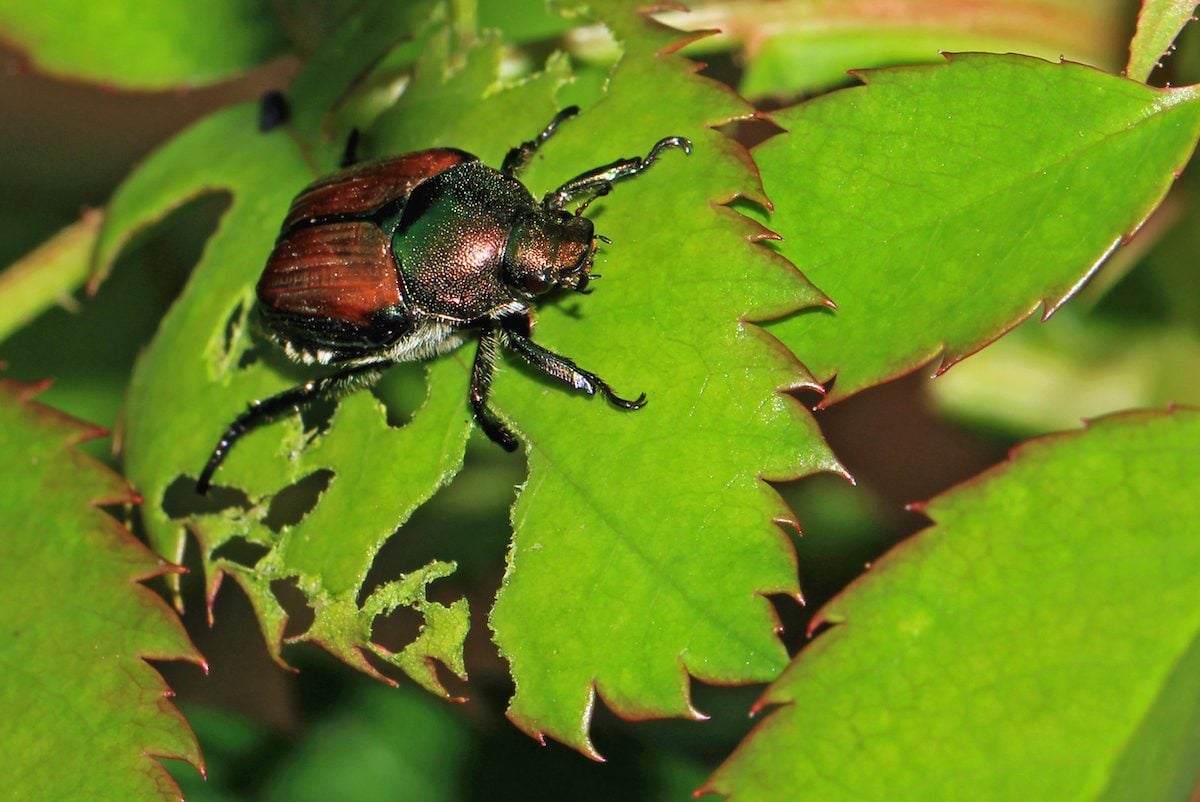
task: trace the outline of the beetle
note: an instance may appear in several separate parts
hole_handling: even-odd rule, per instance
[[[509,452],[517,449],[517,440],[490,409],[487,402],[499,346],[505,346],[546,375],[589,395],[599,392],[620,409],[637,410],[646,403],[645,393],[632,400],[617,395],[603,379],[531,339],[532,314],[538,299],[558,288],[587,293],[598,240],[608,242],[582,214],[594,200],[611,192],[614,182],[643,173],[669,148],[691,152],[691,141],[678,135],[660,139],[644,157],[624,158],[583,172],[537,200],[516,177],[560,125],[580,111],[574,106],[561,110],[537,136],[509,150],[499,170],[484,165],[476,156],[455,148],[436,148],[350,166],[308,185],[293,201],[257,286],[257,312],[264,331],[294,362],[338,366],[336,371],[250,405],[223,433],[197,480],[197,492],[205,495],[215,472],[237,440],[252,429],[322,398],[371,385],[394,363],[428,359],[460,346],[466,332],[477,332],[479,341],[471,373],[469,398],[474,418],[486,435]],[[573,214],[564,207],[580,200]]]

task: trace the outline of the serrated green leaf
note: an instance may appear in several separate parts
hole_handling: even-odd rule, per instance
[[[769,224],[785,237],[781,250],[838,304],[838,310],[803,313],[769,327],[823,382],[838,376],[826,404],[940,358],[939,372],[1042,308],[1050,310],[1063,303],[1156,206],[1190,156],[1200,129],[1200,99],[1195,88],[1157,90],[1077,65],[1053,64],[1023,56],[956,55],[945,65],[870,72],[864,76],[867,84],[780,112],[775,119],[789,131],[754,151],[776,209]]]
[[[630,395],[645,391],[650,403],[637,413],[624,413],[515,370],[496,381],[497,405],[526,441],[530,475],[513,513],[515,539],[505,581],[491,619],[497,642],[510,662],[517,687],[509,717],[533,735],[547,733],[591,754],[587,728],[596,692],[619,714],[635,718],[692,715],[687,676],[728,683],[767,679],[777,671],[786,654],[773,634],[774,617],[764,593],[797,593],[793,554],[785,536],[772,521],[792,516],[766,482],[836,467],[807,413],[779,390],[807,382],[803,370],[751,323],[822,299],[789,268],[749,242],[758,234],[749,222],[717,204],[740,194],[755,196],[759,190],[738,146],[710,128],[749,110],[712,84],[690,77],[688,62],[670,54],[676,37],[652,27],[628,7],[607,11],[605,19],[626,51],[603,98],[579,120],[565,125],[527,179],[537,195],[589,164],[644,152],[662,135],[685,135],[696,145],[691,156],[668,152],[654,168],[592,206],[598,230],[613,239],[596,263],[605,280],[576,310],[562,304],[544,310],[539,319],[538,341],[579,361]]]
[[[1119,69],[1128,26],[1127,5],[1123,0],[1039,0],[1016,3],[1006,0],[985,0],[964,4],[932,0],[899,0],[885,4],[870,2],[827,2],[823,0],[745,0],[735,3],[718,2],[689,4],[688,11],[669,11],[658,16],[666,22],[688,30],[721,32],[691,44],[685,52],[700,55],[738,45],[744,50],[739,55],[746,68],[737,89],[748,97],[793,96],[825,90],[846,83],[848,70],[939,61],[939,53],[950,51],[1014,52],[1051,59],[1061,57],[1113,71]]]
[[[740,799],[929,800],[972,798],[995,800],[1179,800],[1189,798],[1200,778],[1194,754],[1200,746],[1200,582],[1200,500],[1200,410],[1119,414],[1093,423],[1086,430],[1032,441],[1019,448],[1007,463],[931,501],[924,510],[936,524],[891,553],[822,612],[835,627],[819,636],[768,691],[761,703],[789,705],[770,715],[711,780],[708,789]]]
[[[824,300],[791,267],[753,242],[768,233],[720,204],[740,195],[763,199],[744,150],[711,128],[751,112],[733,96],[690,74],[689,62],[667,54],[676,42],[628,8],[613,10],[613,30],[627,49],[603,100],[561,129],[524,176],[536,196],[595,164],[646,152],[659,137],[686,134],[696,145],[692,156],[671,150],[649,172],[590,207],[601,231],[614,239],[597,264],[606,281],[585,301],[564,300],[544,307],[537,339],[596,369],[619,386],[650,392],[651,405],[632,415],[551,385],[506,361],[494,384],[495,405],[528,442],[532,475],[516,512],[517,540],[493,625],[518,682],[512,715],[528,732],[547,732],[585,751],[593,685],[622,715],[689,715],[688,674],[718,682],[770,679],[786,661],[766,593],[796,593],[794,554],[776,522],[792,516],[766,481],[837,468],[809,416],[781,391],[809,381],[801,366],[751,322]],[[359,606],[361,584],[378,548],[400,522],[458,468],[470,419],[466,404],[469,349],[431,366],[427,404],[400,431],[388,430],[378,407],[366,394],[344,399],[327,432],[310,445],[292,419],[258,430],[238,445],[217,479],[248,494],[248,506],[192,519],[214,578],[228,572],[246,589],[272,642],[277,643],[287,619],[271,583],[291,579],[305,593],[317,620],[300,640],[315,640],[354,666],[373,672],[365,653],[397,663],[428,687],[437,687],[431,657],[460,673],[466,605],[439,606],[424,598],[424,585],[447,570],[437,563],[384,586]],[[240,108],[202,123],[152,159],[123,189],[109,212],[117,227],[102,243],[105,260],[126,232],[203,187],[230,187],[234,199],[196,272],[139,368],[130,402],[129,470],[146,492],[152,537],[169,552],[182,546],[181,526],[161,509],[167,486],[195,475],[219,429],[244,402],[282,387],[285,380],[261,360],[239,371],[248,344],[243,313],[285,201],[300,186],[297,150],[282,136],[246,133],[251,110]],[[545,71],[513,85],[498,79],[503,43],[488,36],[464,52],[452,51],[449,37],[432,38],[405,93],[363,138],[369,153],[392,153],[440,145],[463,147],[495,166],[510,146],[534,136],[555,112],[554,94],[569,76],[564,60],[552,56]],[[263,526],[272,495],[316,470],[333,476],[306,518],[277,532]],[[412,649],[393,656],[370,642],[371,622],[400,603],[423,612],[427,625]],[[253,567],[213,558],[216,549],[239,538],[268,549]],[[201,412],[211,435],[168,399],[181,398]]]
[[[68,799],[177,800],[180,792],[156,757],[179,758],[200,767],[199,749],[188,727],[171,703],[166,685],[146,659],[202,661],[169,608],[139,581],[163,574],[170,569],[97,505],[131,504],[136,498],[122,479],[72,446],[102,432],[31,400],[38,389],[0,380],[0,474],[5,492],[0,493],[0,581],[6,600],[0,607],[0,668],[5,678],[0,684],[0,746],[9,757],[0,772],[5,797],[14,800]]]
[[[205,3],[203,13],[186,3],[149,3],[136,0],[113,0],[100,4],[53,0],[33,4],[14,0],[0,0],[0,28],[6,41],[24,53],[39,70],[64,78],[79,79],[137,90],[156,90],[201,86],[237,76],[286,52],[287,43],[270,3],[265,0],[217,0]]]
[[[1130,46],[1130,54],[1125,73],[1131,80],[1146,81],[1161,58],[1172,50],[1174,41],[1187,23],[1192,20],[1198,3],[1187,0],[1144,0],[1138,20],[1137,30]]]

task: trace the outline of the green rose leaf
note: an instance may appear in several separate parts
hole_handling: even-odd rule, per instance
[[[1086,430],[1033,440],[1019,447],[1008,462],[930,501],[922,510],[936,523],[885,557],[822,612],[822,619],[836,625],[807,646],[759,704],[787,704],[767,717],[706,787],[735,799],[915,800],[975,798],[993,800],[1175,800],[1188,798],[1200,780],[1195,755],[1200,742],[1200,517],[1200,410],[1117,414],[1090,424]]]
[[[865,86],[840,91],[774,115],[787,132],[755,150],[768,193],[777,206],[769,224],[785,237],[781,250],[838,304],[836,309],[799,314],[770,327],[823,382],[837,376],[827,404],[936,360],[939,373],[1041,309],[1047,315],[1072,295],[1124,238],[1130,237],[1162,198],[1188,160],[1200,131],[1200,98],[1195,88],[1159,90],[1073,64],[1053,64],[1025,56],[955,55],[944,65],[867,72]]]
[[[1131,43],[1129,61],[1125,71],[1126,75],[1133,80],[1146,81],[1161,58],[1173,50],[1173,44],[1185,25],[1192,19],[1198,3],[1187,0],[1145,0],[1138,18],[1137,30]]]
[[[177,758],[201,766],[199,750],[191,731],[169,700],[169,688],[146,659],[202,662],[170,608],[141,582],[173,570],[98,506],[135,503],[137,497],[120,477],[73,447],[104,432],[32,400],[40,388],[0,379],[0,561],[0,581],[7,601],[0,607],[0,668],[5,678],[0,684],[0,746],[9,757],[0,775],[6,798],[17,800],[76,798],[146,800],[179,800],[179,790],[157,758]]]
[[[28,3],[21,0],[0,0],[0,29],[6,42],[24,52],[37,69],[64,78],[77,79],[134,90],[159,90],[202,86],[235,77],[285,53],[288,45],[273,4],[264,0],[211,0],[201,8],[186,3],[109,0],[103,3],[83,3],[61,0]]]

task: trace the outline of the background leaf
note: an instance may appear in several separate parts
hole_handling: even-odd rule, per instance
[[[1161,58],[1172,51],[1174,42],[1185,25],[1192,20],[1198,3],[1184,0],[1144,0],[1138,20],[1137,30],[1130,47],[1129,61],[1124,73],[1131,79],[1145,82]]]
[[[1015,52],[1050,59],[1064,58],[1115,71],[1120,67],[1127,33],[1122,0],[1037,0],[1030,2],[987,0],[965,4],[928,0],[895,0],[887,3],[853,0],[751,0],[747,2],[704,2],[689,4],[690,11],[668,11],[658,15],[661,20],[688,30],[721,32],[691,44],[685,52],[702,56],[739,44],[738,60],[746,65],[736,88],[747,97],[794,96],[830,89],[847,83],[846,70],[938,62],[943,51]]]
[[[737,799],[959,799],[965,787],[978,799],[1175,800],[1187,798],[1200,778],[1194,756],[1200,743],[1200,583],[1200,507],[1194,489],[1200,481],[1200,411],[1180,410],[1164,413],[1128,413],[1093,422],[1087,430],[1033,441],[1016,450],[1009,462],[929,502],[923,510],[937,523],[879,562],[823,611],[823,619],[838,625],[816,638],[759,703],[789,705],[769,716],[710,782],[709,788]],[[846,771],[851,760],[871,771]]]
[[[1076,65],[1048,63],[1020,56],[954,56],[946,65],[869,72],[866,86],[841,91],[773,115],[790,132],[754,150],[768,193],[778,206],[769,223],[785,237],[781,250],[838,304],[838,310],[803,313],[769,327],[823,382],[838,376],[826,404],[940,358],[939,373],[1043,307],[1046,315],[1076,291],[1123,238],[1131,235],[1159,202],[1193,150],[1200,127],[1200,101],[1194,88],[1156,90]]]
[[[74,450],[74,444],[102,432],[31,400],[37,389],[0,379],[0,473],[5,491],[0,495],[0,580],[6,601],[0,607],[0,627],[4,633],[0,663],[5,679],[0,685],[0,746],[10,757],[0,775],[7,798],[21,801],[60,798],[180,799],[178,789],[156,757],[178,758],[200,766],[199,748],[185,722],[168,700],[168,687],[146,659],[202,661],[169,608],[139,581],[157,576],[169,569],[98,505],[132,504],[136,498],[121,477]]]
[[[94,247],[103,215],[89,211],[72,224],[0,273],[0,293],[5,299],[5,304],[0,313],[0,340],[29,322],[56,303],[70,302],[72,292],[82,284],[87,274],[90,255]]]
[[[135,0],[113,0],[102,5],[53,0],[31,4],[15,0],[0,0],[0,30],[6,42],[22,51],[39,70],[62,77],[86,80],[130,89],[151,90],[201,86],[234,77],[284,53],[287,44],[271,4],[265,0],[215,0],[204,5],[204,14],[183,3],[146,3]]]

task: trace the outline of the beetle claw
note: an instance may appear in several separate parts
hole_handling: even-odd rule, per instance
[[[611,389],[605,386],[604,391],[606,396],[610,402],[619,407],[628,410],[636,410],[644,407],[647,402],[647,396],[643,391],[635,400],[628,400],[616,395]]]

